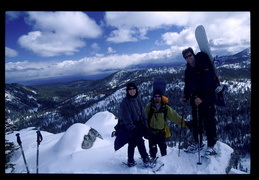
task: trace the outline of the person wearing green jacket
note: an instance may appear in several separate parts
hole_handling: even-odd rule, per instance
[[[149,151],[151,159],[152,159],[156,158],[157,150],[157,144],[160,150],[161,156],[163,156],[167,155],[166,147],[167,149],[166,140],[166,131],[165,133],[166,120],[169,120],[175,123],[180,126],[181,126],[182,123],[182,127],[186,127],[186,123],[184,119],[182,122],[182,117],[173,109],[168,105],[161,100],[162,99],[162,95],[158,93],[155,92],[152,101],[145,107],[145,111],[146,115],[148,118],[148,126],[150,129],[152,133],[149,137],[144,137],[148,139],[149,143]]]

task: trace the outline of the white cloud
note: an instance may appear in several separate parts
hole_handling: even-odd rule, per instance
[[[75,61],[69,60],[64,61],[60,62],[31,62],[27,61],[19,62],[10,62],[5,64],[5,69],[6,79],[7,83],[12,82],[28,80],[33,79],[40,79],[57,77],[64,76],[70,76],[83,75],[88,76],[92,75],[101,74],[106,71],[115,71],[119,69],[126,69],[131,66],[145,64],[155,63],[160,64],[168,63],[172,62],[175,52],[175,50],[171,49],[165,49],[167,50],[156,51],[152,51],[148,53],[136,53],[128,55],[124,54],[120,55],[116,54],[111,54],[107,56],[102,56],[86,57]],[[111,47],[109,51],[112,51]]]
[[[5,47],[5,56],[10,57],[14,57],[18,56],[18,52],[15,50],[8,47]]]
[[[250,47],[250,42],[251,38],[250,33],[250,13],[246,12],[239,12],[234,13],[234,12],[228,14],[224,16],[219,16],[215,22],[210,24],[207,24],[206,28],[210,41],[210,45],[212,46],[212,50],[219,52],[224,50],[229,53],[236,53],[244,49],[245,48]]]
[[[217,52],[223,51],[226,53],[235,53],[249,46],[250,46],[250,12],[180,12],[176,12],[107,12],[105,16],[105,21],[107,26],[111,26],[115,28],[110,34],[106,41],[117,43],[130,42],[135,42],[147,38],[147,32],[152,30],[164,28],[165,29],[175,27],[174,31],[164,33],[161,37],[165,44],[180,47],[197,46],[194,35],[194,31],[197,26],[201,24],[205,26],[212,48]],[[158,44],[161,44],[161,41],[157,40]],[[177,27],[179,32],[176,32]]]
[[[189,46],[193,44],[195,37],[193,32],[188,29],[183,29],[180,33],[174,32],[167,32],[163,34],[162,33],[162,38],[164,42],[168,45],[186,46],[188,44]]]
[[[120,54],[115,54],[115,51],[110,45],[107,50],[108,56],[103,55],[106,52],[95,53],[95,57],[86,57],[82,59],[74,61],[64,61],[56,63],[42,62],[28,62],[6,63],[6,77],[8,80],[21,79],[55,77],[69,75],[73,76],[78,74],[86,76],[101,73],[104,71],[111,70],[125,69],[131,66],[152,63],[159,63],[161,64],[177,60],[182,60],[181,53],[182,49],[192,46],[197,53],[198,49],[194,34],[195,28],[200,24],[204,25],[208,36],[213,53],[219,55],[236,53],[250,46],[250,12],[107,12],[105,16],[105,24],[102,28],[112,27],[110,32],[105,37],[109,43],[137,42],[149,37],[148,31],[164,28],[161,39],[157,39],[155,45],[168,45],[167,49],[161,50],[156,50],[144,53]],[[84,13],[76,12],[30,12],[27,22],[33,26],[33,31],[20,37],[19,41],[20,45],[42,56],[72,55],[86,45],[83,39],[88,38],[96,38],[100,36],[102,32],[99,26]],[[96,50],[103,44],[92,43],[90,47]]]
[[[100,48],[98,44],[99,43],[92,43],[91,46],[94,50],[99,50]]]
[[[189,18],[185,18],[182,16],[186,16],[186,12],[107,12],[105,16],[106,25],[111,26],[117,28],[111,32],[110,37],[107,38],[107,41],[114,42],[114,43],[131,42],[140,40],[148,38],[146,35],[148,31],[163,28],[167,28],[173,26],[183,26],[187,24],[190,20]]]
[[[112,47],[108,47],[107,50],[108,53],[116,53],[116,52]]]
[[[139,41],[137,37],[134,37],[136,33],[137,32],[131,29],[124,28],[120,28],[120,29],[112,31],[110,35],[111,36],[107,38],[107,41],[115,43],[133,42]]]
[[[180,18],[185,14],[187,13],[183,12],[150,12],[146,11],[148,12],[106,12],[105,19],[107,25],[119,28],[126,27],[124,28],[129,28],[136,27],[140,29],[142,28],[153,29],[161,28],[163,26],[169,26],[174,25],[181,26],[186,24],[186,19]]]
[[[28,18],[26,19],[27,23],[33,26],[34,31],[30,32],[26,35],[21,36],[18,41],[21,46],[34,52],[34,53],[44,57],[47,57],[63,55],[71,55],[78,51],[80,48],[85,46],[84,38],[96,38],[101,35],[102,31],[98,25],[84,13],[80,12],[28,12]]]

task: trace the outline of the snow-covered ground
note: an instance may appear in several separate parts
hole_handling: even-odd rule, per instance
[[[153,174],[154,172],[150,169],[144,169],[137,166],[129,168],[121,163],[127,161],[127,145],[115,152],[114,149],[114,137],[111,137],[111,133],[114,129],[114,127],[117,122],[113,114],[106,111],[95,114],[89,121],[84,124],[80,123],[76,123],[69,127],[66,132],[55,134],[50,133],[45,131],[41,131],[43,139],[39,147],[39,173],[67,174],[66,173],[72,174],[76,173],[81,174]],[[181,150],[180,156],[178,156],[178,147],[168,148],[168,154],[163,157],[159,157],[158,163],[164,163],[165,164],[157,174],[226,174],[226,168],[230,159],[230,155],[234,150],[222,142],[217,142],[215,148],[218,153],[217,156],[206,159],[202,159],[202,165],[197,165],[198,158],[197,154],[187,154]],[[6,135],[6,139],[17,144],[16,137],[16,133],[20,133],[22,144],[28,165],[30,173],[36,173],[36,153],[37,149],[36,136],[36,132],[35,128],[31,127],[26,129],[25,129]],[[90,149],[82,149],[81,145],[84,137],[88,132],[90,128],[96,129],[101,135],[103,139],[97,138],[93,145]],[[19,149],[13,157],[12,162],[15,166],[13,173],[26,173],[26,170],[20,149]],[[141,165],[141,158],[136,147],[135,154],[135,160]],[[229,173],[242,173],[240,171],[233,169]],[[146,139],[146,146],[148,149],[148,143]],[[10,170],[6,170],[6,173],[10,173]]]

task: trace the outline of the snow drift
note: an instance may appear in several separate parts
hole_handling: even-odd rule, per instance
[[[50,133],[45,131],[41,131],[43,138],[39,148],[39,173],[63,173],[94,174],[153,174],[152,169],[144,169],[137,167],[128,168],[121,163],[127,161],[127,145],[115,152],[113,146],[114,140],[111,136],[113,129],[117,122],[113,114],[106,111],[96,114],[84,124],[80,123],[77,123],[68,128],[66,132],[55,134]],[[217,142],[215,148],[218,153],[217,156],[206,159],[202,159],[202,165],[197,165],[197,154],[187,154],[182,151],[179,157],[178,155],[178,147],[172,147],[174,148],[167,147],[168,155],[158,158],[159,162],[166,164],[156,173],[161,174],[226,174],[226,169],[228,166],[233,149],[221,142]],[[31,127],[23,130],[14,132],[10,134],[6,135],[6,139],[17,144],[15,134],[19,132],[29,169],[31,173],[36,173],[36,129]],[[92,128],[98,131],[102,138],[97,136],[90,149],[83,149],[82,144],[85,134],[86,136],[91,128]],[[15,164],[15,170],[11,173],[26,173],[25,166],[22,157],[20,149],[19,149],[12,159],[12,163]],[[136,149],[135,154],[135,159],[137,163],[141,163],[140,155]],[[10,169],[5,171],[10,174]],[[147,149],[148,147],[147,141],[145,141]]]

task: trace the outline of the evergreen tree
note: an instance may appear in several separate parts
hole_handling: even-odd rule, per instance
[[[19,149],[19,147],[12,142],[11,142],[7,140],[5,140],[5,170],[8,171],[12,172],[15,168],[14,169],[15,164],[10,163],[10,161],[12,157],[13,156],[15,151]],[[12,133],[15,127],[15,126],[10,123],[6,117],[5,122],[5,134],[7,135],[8,133]]]

